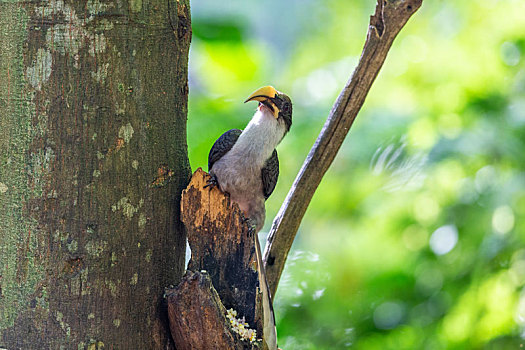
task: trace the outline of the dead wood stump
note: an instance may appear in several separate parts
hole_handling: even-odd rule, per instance
[[[170,326],[177,348],[186,349],[225,349],[250,348],[254,345],[244,341],[240,344],[237,334],[223,335],[225,324],[229,330],[229,324],[225,317],[225,310],[231,308],[237,311],[238,318],[244,317],[250,328],[256,329],[258,338],[262,337],[262,318],[254,241],[255,231],[250,228],[237,204],[231,203],[229,197],[216,188],[204,188],[209,175],[200,168],[195,171],[188,186],[182,195],[181,208],[182,220],[186,227],[188,240],[191,250],[191,257],[187,273],[182,282],[174,289],[167,291]],[[199,343],[192,333],[204,336],[210,332],[217,333],[213,337],[213,341],[221,342],[211,347],[202,347],[204,343]],[[231,344],[231,339],[238,340]],[[208,287],[208,278],[211,282]]]

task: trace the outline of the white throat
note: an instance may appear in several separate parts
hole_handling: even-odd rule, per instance
[[[251,120],[244,130],[230,152],[237,154],[242,154],[251,160],[253,166],[262,166],[271,155],[276,146],[280,143],[284,135],[285,129],[284,123],[277,120],[267,108],[258,108]]]

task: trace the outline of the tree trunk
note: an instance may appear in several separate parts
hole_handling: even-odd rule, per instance
[[[184,268],[185,236],[179,217],[180,194],[190,177],[186,140],[187,86],[187,59],[190,36],[189,0],[69,1],[58,0],[31,2],[16,1],[0,2],[0,349],[136,349],[169,348],[171,340],[166,327],[166,310],[162,306],[163,287],[179,282]]]

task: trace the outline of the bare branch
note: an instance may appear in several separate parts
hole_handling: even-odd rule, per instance
[[[302,219],[314,193],[326,171],[330,166],[364,102],[370,88],[381,68],[389,50],[395,38],[411,16],[421,5],[423,0],[378,0],[375,13],[370,19],[367,37],[359,63],[347,84],[338,97],[322,130],[306,159],[279,212],[273,222],[264,256],[267,277],[272,295],[274,295],[288,254]]]

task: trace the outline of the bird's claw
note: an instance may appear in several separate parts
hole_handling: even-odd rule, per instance
[[[252,219],[244,217],[244,221],[248,227],[249,233],[252,234],[257,233],[256,230],[256,225],[253,221]]]
[[[216,175],[212,174],[211,174],[209,179],[207,180],[207,184],[203,187],[206,188],[210,187],[210,191],[213,188],[218,186],[218,181]]]

